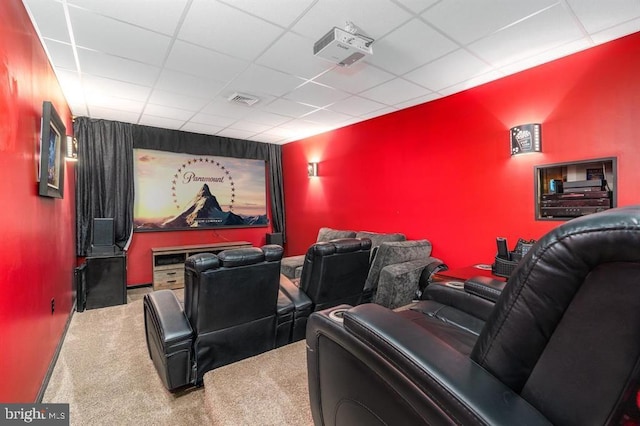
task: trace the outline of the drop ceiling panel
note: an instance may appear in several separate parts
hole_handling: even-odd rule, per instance
[[[268,112],[274,113],[289,117],[294,118],[300,117],[312,111],[317,108],[312,106],[303,104],[289,100],[285,99],[277,99],[269,104],[265,105],[262,109]]]
[[[242,59],[253,60],[269,46],[279,36],[283,33],[283,29],[275,25],[219,2],[210,0],[194,0],[179,33],[178,38]]]
[[[395,79],[360,94],[362,96],[387,105],[391,105],[410,100],[420,96],[424,96],[432,91],[403,79]]]
[[[313,80],[315,81],[350,93],[356,94],[390,80],[395,77],[388,72],[363,62],[358,62],[349,67],[343,67],[337,66]]]
[[[255,132],[231,128],[227,128],[218,132],[218,135],[225,137],[233,138],[238,139],[247,139],[257,134]]]
[[[231,87],[243,92],[250,94],[267,94],[277,96],[281,96],[293,90],[300,85],[304,83],[305,80],[277,71],[258,65],[252,65],[232,81]]]
[[[304,119],[311,122],[321,125],[323,124],[336,125],[347,121],[353,118],[352,116],[328,110],[322,109],[318,109],[305,116]]]
[[[385,105],[371,100],[356,96],[353,96],[349,98],[332,104],[328,109],[346,114],[359,116],[370,113],[385,107]]]
[[[194,133],[203,134],[214,135],[224,128],[222,127],[207,124],[188,122],[181,127],[181,130]]]
[[[313,44],[315,40],[309,39],[293,33],[288,33],[279,39],[262,55],[256,61],[256,63],[278,70],[305,78],[312,78],[336,65],[313,55]]]
[[[423,86],[427,86],[433,91],[437,91],[485,73],[491,69],[490,66],[464,50],[460,49],[405,75],[407,79]]]
[[[381,37],[411,18],[411,14],[389,0],[351,0],[347,1],[325,0],[318,0],[313,6],[294,26],[293,31],[316,40],[323,36],[333,27],[344,28],[346,21],[351,21],[362,30],[362,32],[374,38]]]
[[[419,19],[414,19],[377,41],[373,44],[374,55],[366,60],[397,75],[401,75],[458,48],[458,45]]]
[[[55,67],[68,70],[75,70],[76,66],[75,59],[71,45],[53,40],[45,39],[46,48]]]
[[[397,3],[401,4],[415,13],[419,13],[423,11],[427,8],[438,2],[440,0],[397,0]]]
[[[75,41],[78,46],[149,64],[158,66],[162,64],[166,55],[171,39],[166,36],[109,18],[75,8],[69,8],[70,19],[73,26]]]
[[[70,41],[69,33],[62,3],[55,1],[40,0],[28,2],[28,10],[34,20],[38,23],[37,28],[41,37],[47,38],[69,43]]]
[[[66,0],[70,8],[75,7],[90,10],[97,14],[106,16],[167,35],[173,35],[184,9],[187,4],[187,0],[107,0]]]
[[[77,49],[81,72],[122,81],[148,86],[152,86],[160,71],[160,68],[131,60],[112,56],[106,54],[85,49]]]
[[[149,98],[149,103],[159,105],[170,105],[177,108],[194,112],[200,111],[209,101],[209,99],[199,97],[182,95],[182,94],[155,89]],[[202,93],[202,95],[206,95],[206,93]]]
[[[599,44],[607,42],[614,39],[640,31],[640,19],[635,19],[619,25],[596,33],[591,36],[591,38],[595,43]]]
[[[450,0],[439,2],[421,15],[424,19],[460,43],[466,44],[490,35],[502,28],[558,2],[554,0],[529,0],[525,1],[499,0],[470,1],[466,0]]]
[[[234,7],[242,10],[256,17],[267,20],[283,27],[288,27],[312,4],[314,0],[282,0],[278,2],[278,7],[274,7],[273,2],[266,1],[246,0],[222,0],[222,2]]]
[[[567,2],[582,24],[589,33],[595,33],[629,21],[640,17],[640,1],[636,0],[619,0],[597,1],[571,0],[567,0]]]
[[[190,122],[195,123],[203,124],[207,124],[215,126],[219,126],[220,128],[224,128],[229,126],[238,120],[233,118],[215,115],[214,114],[198,113],[190,119]]]
[[[89,74],[83,74],[82,82],[85,92],[92,93],[100,93],[106,96],[116,97],[120,98],[133,100],[142,103],[146,102],[151,92],[151,88],[147,86],[138,85],[91,75]]]
[[[205,78],[211,78],[217,81],[225,81],[233,79],[249,65],[249,62],[234,58],[230,56],[216,52],[178,40],[174,44],[165,66],[170,69]]]
[[[193,112],[173,107],[162,105],[157,105],[148,103],[144,110],[144,115],[149,115],[158,117],[178,119],[179,120],[188,121],[194,114]]]
[[[210,78],[194,76],[165,68],[162,72],[157,81],[155,87],[164,91],[189,96],[210,98],[215,96],[223,89],[226,84],[224,81],[220,81]]]
[[[295,101],[318,107],[322,107],[346,98],[350,96],[348,93],[322,85],[309,82],[286,95],[285,98]]]
[[[500,31],[484,39],[469,45],[469,49],[495,66],[499,67],[528,56],[536,55],[544,51],[581,38],[583,34],[572,18],[562,6],[556,5],[540,13]]]
[[[168,129],[179,130],[184,123],[184,121],[159,117],[156,117],[148,115],[143,115],[139,120],[140,124],[148,126]]]
[[[253,112],[250,116],[250,121],[270,126],[277,126],[287,122],[291,120],[291,118],[283,115],[272,113],[265,111],[259,110]]]
[[[103,107],[93,106],[90,111],[92,118],[102,119],[106,119],[130,123],[137,123],[141,114],[134,112],[126,111],[119,108],[109,108]]]

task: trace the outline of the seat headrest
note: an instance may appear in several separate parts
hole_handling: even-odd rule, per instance
[[[267,261],[277,261],[282,259],[284,250],[280,245],[272,244],[268,244],[270,245],[265,245],[261,248],[264,253],[265,259]]]
[[[265,254],[260,248],[254,247],[249,248],[242,248],[226,250],[218,254],[218,255],[222,267],[230,267],[243,266],[263,262],[265,259]]]
[[[367,238],[360,239],[354,238],[343,238],[341,239],[335,239],[328,242],[320,242],[315,244],[310,247],[307,254],[325,256],[337,253],[344,253],[353,252],[361,250],[371,250],[371,240]]]

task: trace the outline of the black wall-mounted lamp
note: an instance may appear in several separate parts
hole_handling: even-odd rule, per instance
[[[317,177],[318,175],[318,163],[316,162],[312,162],[308,163],[308,176],[311,177]]]
[[[530,124],[525,124],[516,126],[510,129],[510,134],[511,156],[516,155],[535,152],[542,152],[541,145],[541,124],[537,123]]]
[[[68,161],[77,161],[78,159],[77,146],[77,141],[74,137],[70,136],[66,136],[66,155],[65,159]]]

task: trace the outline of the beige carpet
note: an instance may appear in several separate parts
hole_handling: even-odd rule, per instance
[[[213,371],[204,377],[205,387],[174,393],[165,390],[148,355],[144,331],[142,296],[148,289],[129,290],[129,304],[92,310],[74,314],[42,402],[70,403],[70,425],[200,425],[204,424],[237,425],[300,425],[311,424],[307,390],[305,342],[300,342]]]

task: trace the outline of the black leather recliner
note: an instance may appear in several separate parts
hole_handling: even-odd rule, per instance
[[[147,344],[150,356],[165,386],[171,391],[187,385],[201,383],[204,374],[209,370],[273,349],[277,341],[286,343],[290,340],[293,304],[286,298],[279,297],[280,262],[284,251],[279,245],[268,245],[261,248],[242,248],[223,251],[217,255],[207,253],[190,256],[185,264],[184,309],[172,290],[161,290],[146,294],[143,301]]]
[[[281,289],[294,304],[294,317],[292,341],[302,340],[305,336],[307,319],[312,312],[341,304],[356,304],[360,301],[369,269],[371,242],[369,238],[344,238],[313,244],[306,253],[300,280],[297,285],[285,277],[281,282]]]
[[[640,418],[638,406],[640,361],[640,205],[609,210],[572,220],[558,227],[539,240],[514,271],[496,304],[476,336],[471,322],[438,320],[439,309],[451,312],[443,317],[454,317],[464,311],[431,300],[417,303],[418,310],[393,311],[377,305],[345,306],[311,314],[307,331],[309,390],[313,418],[316,425],[353,424],[575,425],[636,424]],[[336,309],[345,309],[340,320],[335,314]],[[436,315],[423,314],[425,310]]]

